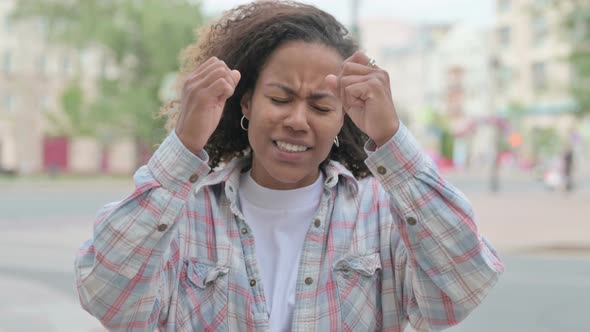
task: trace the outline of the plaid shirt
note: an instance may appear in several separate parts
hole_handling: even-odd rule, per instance
[[[326,177],[322,199],[306,236],[297,276],[296,302],[291,331],[403,331],[408,322],[418,331],[438,330],[456,324],[478,305],[496,282],[504,267],[493,248],[478,234],[470,204],[465,197],[442,178],[430,161],[421,151],[404,125],[387,144],[372,152],[375,145],[368,141],[366,163],[374,175],[358,181],[339,163],[331,161],[324,170]],[[240,171],[248,164],[242,160],[235,160],[221,170],[210,174],[205,151],[196,157],[184,147],[175,134],[171,133],[146,165],[135,173],[136,190],[123,201],[106,206],[99,214],[94,231],[94,238],[80,248],[76,263],[76,276],[80,300],[83,307],[112,331],[244,331],[269,331],[269,317],[255,251],[255,239],[240,210],[237,196]]]

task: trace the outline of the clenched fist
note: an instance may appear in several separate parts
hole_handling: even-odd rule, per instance
[[[369,65],[369,58],[361,52],[357,52],[349,58],[345,60],[338,75],[327,75],[326,81],[333,92],[341,99],[344,110],[359,129],[369,136],[379,147],[392,138],[400,126],[400,122],[395,109],[390,86],[389,75],[385,70]]]
[[[188,149],[195,154],[202,150],[218,125],[227,99],[232,96],[241,76],[238,70],[232,70],[222,61],[213,56],[194,70],[187,78],[184,84],[181,97],[181,113],[175,127],[177,136]]]

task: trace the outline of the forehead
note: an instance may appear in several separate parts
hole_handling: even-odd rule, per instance
[[[312,43],[301,41],[288,42],[276,49],[269,57],[260,74],[261,80],[277,79],[291,81],[290,83],[297,83],[303,80],[323,80],[327,74],[337,74],[344,60],[336,49],[319,43]]]

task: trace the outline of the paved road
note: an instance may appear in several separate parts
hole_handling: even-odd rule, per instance
[[[521,331],[590,331],[590,321],[585,317],[590,304],[590,209],[590,190],[567,195],[531,189],[530,184],[512,184],[511,190],[493,196],[481,190],[484,180],[451,176],[459,186],[463,188],[474,204],[480,229],[496,246],[506,259],[507,270],[501,281],[478,310],[459,326],[449,330],[454,332]],[[62,332],[103,331],[94,319],[79,307],[73,286],[72,263],[78,245],[91,236],[91,228],[94,211],[103,203],[120,199],[131,189],[129,181],[0,181],[0,253],[0,327],[0,332],[25,331],[49,331]]]

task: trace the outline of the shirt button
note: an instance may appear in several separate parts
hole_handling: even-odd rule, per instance
[[[190,176],[189,180],[191,183],[195,183],[198,179],[200,177],[196,174],[194,174]]]
[[[314,223],[315,227],[320,227],[321,225],[321,221],[318,217],[317,219],[315,219]]]
[[[383,166],[378,166],[377,168],[377,172],[382,175],[386,174],[387,173],[387,169]]]
[[[309,277],[308,276],[305,280],[305,284],[307,285],[311,285],[313,282],[313,278]]]
[[[167,228],[168,226],[165,224],[160,224],[157,229],[160,232],[164,232]]]
[[[248,234],[248,229],[246,228],[242,228],[241,231],[241,233],[245,235]]]
[[[251,282],[249,283],[251,287],[257,286],[256,285],[256,280],[253,279],[249,281]]]
[[[414,217],[408,217],[406,220],[406,221],[408,224],[414,226],[412,225],[416,225],[417,221]]]

